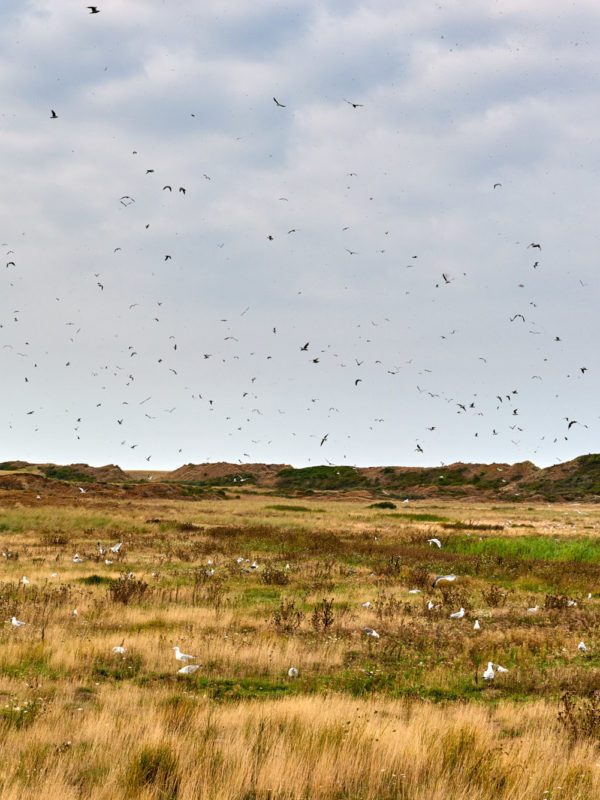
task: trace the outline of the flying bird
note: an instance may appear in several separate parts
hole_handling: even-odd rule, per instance
[[[359,107],[364,107],[364,104],[356,103],[355,103],[344,98],[345,102],[350,105],[355,109]]]
[[[59,117],[58,116],[54,110],[52,108],[51,111],[50,117],[51,119],[55,119]]]
[[[91,14],[95,14],[100,13],[100,11],[97,6],[88,6],[87,8],[89,9]]]
[[[274,103],[275,101],[276,106],[284,108],[286,107],[285,105],[280,103],[274,96],[273,99]]]
[[[452,574],[447,575],[440,575],[436,576],[432,584],[432,588],[435,588],[439,582],[443,581],[447,581],[451,582],[456,579],[456,575]]]
[[[325,434],[321,440],[320,445],[320,446],[324,446],[322,445],[327,441],[328,437],[328,434]]]

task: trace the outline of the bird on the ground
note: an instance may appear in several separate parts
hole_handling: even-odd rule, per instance
[[[124,643],[124,638],[119,646],[114,646],[111,650],[115,653],[123,654],[127,651],[126,650],[123,645]]]
[[[291,667],[288,671],[288,676],[291,678],[297,678],[299,674],[298,669],[294,667]]]
[[[372,637],[377,639],[381,636],[373,629],[369,627],[364,627],[363,630],[366,634]]]
[[[371,605],[370,601],[365,601],[367,602],[360,604],[365,608],[369,608]]]
[[[495,664],[496,669],[498,673],[507,673],[509,670],[506,668],[498,664]]]
[[[586,652],[587,650],[587,648],[583,641],[581,641],[578,646],[578,648],[577,648],[579,652]]]
[[[481,630],[481,627],[478,619],[476,619],[474,625],[474,630]]]
[[[29,584],[31,582],[25,577],[27,576],[23,576],[22,580],[22,584],[25,585]]]
[[[532,613],[536,613],[539,609],[539,605],[536,605],[536,606],[528,608],[528,612]]]
[[[493,680],[495,675],[492,662],[488,662],[488,665],[486,670],[484,671],[483,676],[484,680]]]
[[[122,546],[123,542],[120,542],[115,545],[110,547],[110,551],[114,553],[118,553],[120,550]]]
[[[189,664],[179,669],[177,674],[188,675],[195,673],[200,667],[199,665],[193,665]]]
[[[465,611],[463,607],[461,607],[459,611],[454,613],[450,615],[450,618],[457,619],[461,619],[465,616]]]
[[[175,652],[175,656],[178,661],[187,662],[195,659],[196,657],[192,655],[186,654],[181,652],[179,646],[175,646],[172,648]]]
[[[20,621],[14,616],[13,616],[11,620],[11,624],[15,627],[21,627],[27,624],[26,622]]]
[[[427,540],[427,541],[430,545],[434,544],[439,548],[441,548],[441,542],[439,539],[435,538],[432,538]]]

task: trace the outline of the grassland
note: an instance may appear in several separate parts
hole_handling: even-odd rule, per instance
[[[441,800],[477,800],[557,797],[584,800],[600,797],[600,536],[600,509],[593,505],[488,505],[450,501],[412,503],[392,513],[360,501],[333,501],[324,496],[303,499],[301,505],[243,492],[239,500],[113,500],[85,495],[66,505],[47,498],[0,499],[0,732],[1,736],[0,793],[1,798],[231,798],[247,800],[291,798]],[[191,676],[178,675],[173,646],[194,655],[201,668]],[[481,677],[489,661],[509,669],[488,683]],[[456,581],[431,587],[434,575],[456,573]],[[119,554],[98,550],[121,541]],[[27,624],[16,629],[10,621],[13,616]],[[364,633],[365,626],[377,630],[379,639]],[[462,620],[449,616],[464,607]]]

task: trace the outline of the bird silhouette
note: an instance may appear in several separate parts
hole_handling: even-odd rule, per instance
[[[276,106],[283,108],[287,107],[285,105],[280,103],[274,96],[273,98],[274,103],[275,101]]]

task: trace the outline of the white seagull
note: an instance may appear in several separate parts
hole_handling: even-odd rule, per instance
[[[461,607],[459,611],[454,613],[450,615],[450,618],[457,619],[461,619],[465,616],[465,611],[463,607]]]
[[[439,548],[441,549],[441,542],[439,539],[435,538],[432,538],[427,540],[427,541],[430,545],[434,544]]]
[[[288,671],[288,676],[291,678],[297,678],[299,674],[298,669],[294,667],[291,667]]]
[[[451,574],[448,575],[440,575],[436,576],[432,584],[432,588],[435,588],[438,583],[443,580],[451,582],[455,580],[457,575]]]
[[[15,616],[13,616],[11,620],[12,625],[15,627],[21,627],[25,625],[26,625],[26,623],[22,621],[17,620]]]
[[[476,619],[474,625],[474,630],[481,630],[481,627],[478,619]]]
[[[172,648],[175,652],[175,656],[177,660],[184,662],[190,661],[195,659],[196,657],[192,655],[182,653],[177,645]]]
[[[495,675],[492,662],[488,662],[488,665],[486,670],[484,671],[483,676],[484,680],[493,680]]]
[[[380,638],[380,635],[373,629],[369,627],[364,627],[363,630],[367,635],[371,636],[376,639]]]
[[[115,545],[110,547],[110,551],[117,554],[122,546],[123,542],[120,542]]]
[[[578,646],[578,648],[577,648],[579,652],[586,652],[587,650],[587,648],[583,641],[581,641]]]
[[[179,669],[177,674],[188,675],[192,674],[200,668],[200,666],[198,665],[193,665],[189,664]]]

